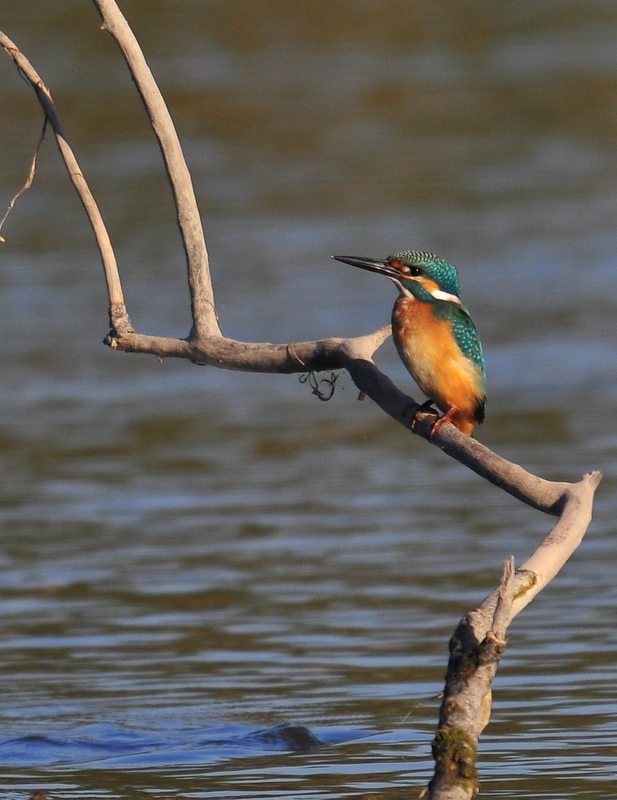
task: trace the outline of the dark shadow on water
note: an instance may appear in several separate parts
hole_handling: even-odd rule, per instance
[[[7,766],[18,767],[41,767],[62,766],[67,768],[102,767],[123,767],[142,768],[167,765],[210,764],[226,760],[276,752],[307,753],[316,749],[366,738],[371,735],[370,731],[333,728],[321,730],[317,733],[300,724],[284,723],[269,728],[255,729],[233,726],[204,730],[166,732],[165,737],[158,731],[136,731],[105,724],[83,726],[55,736],[28,735],[0,742],[0,762]]]

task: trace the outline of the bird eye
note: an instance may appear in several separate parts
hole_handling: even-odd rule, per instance
[[[410,265],[406,264],[392,257],[388,260],[390,265],[395,268],[400,272],[405,275],[416,277],[423,274],[424,270],[420,266]]]

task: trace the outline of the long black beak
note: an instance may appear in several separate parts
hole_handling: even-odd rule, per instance
[[[400,278],[400,271],[390,265],[387,260],[381,260],[363,257],[356,257],[340,256],[334,255],[332,258],[344,263],[393,278]]]

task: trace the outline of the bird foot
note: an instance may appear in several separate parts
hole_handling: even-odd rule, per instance
[[[422,414],[429,413],[438,416],[439,412],[432,406],[432,400],[427,400],[416,408],[413,414],[411,421],[410,428],[414,433],[418,422],[419,418]],[[436,425],[439,420],[437,420],[433,426]],[[431,432],[430,436],[432,436],[432,428]]]
[[[433,425],[430,432],[429,436],[429,440],[432,439],[445,422],[452,422],[452,418],[457,413],[457,409],[453,407],[446,413],[438,419],[436,421]]]

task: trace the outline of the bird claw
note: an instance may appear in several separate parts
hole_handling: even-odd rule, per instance
[[[429,436],[429,440],[431,440],[442,426],[445,422],[452,422],[452,419],[455,414],[457,410],[456,408],[450,408],[449,411],[436,420],[431,429]]]
[[[437,417],[439,412],[432,406],[432,400],[427,400],[416,408],[413,414],[410,427],[414,433],[418,422],[421,415],[427,413],[433,414]],[[433,424],[435,425],[440,420],[438,420]],[[431,432],[430,436],[432,436],[432,428]]]
[[[440,417],[438,416],[439,412],[432,406],[432,401],[429,400],[417,407],[413,414],[411,425],[412,432],[415,432],[417,424],[421,415],[427,413],[433,414],[438,417],[433,424],[429,433],[428,439],[431,440],[446,422],[452,422],[453,417],[458,409],[454,408],[454,407]]]

